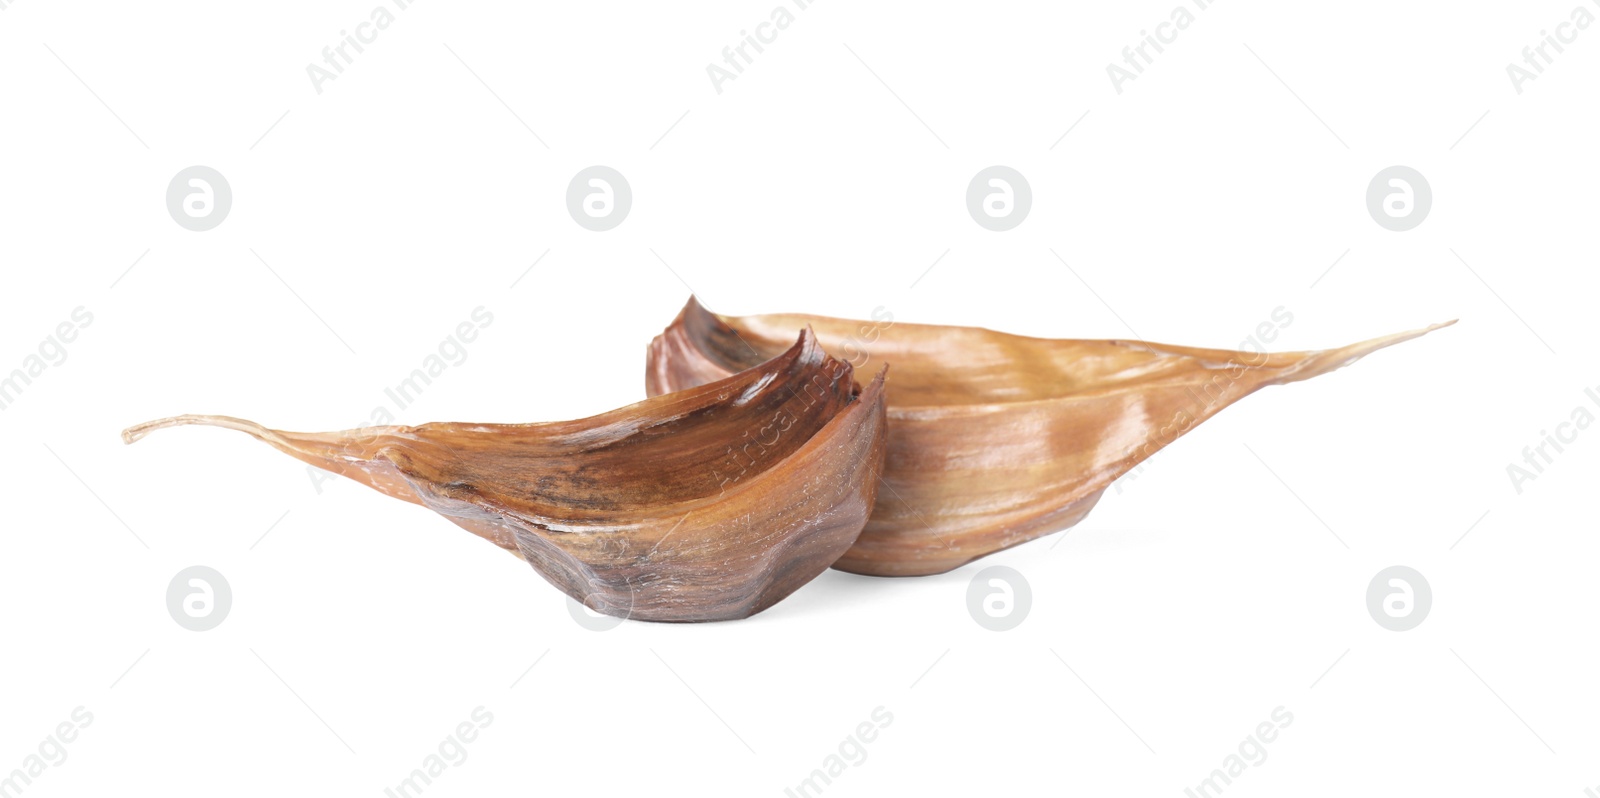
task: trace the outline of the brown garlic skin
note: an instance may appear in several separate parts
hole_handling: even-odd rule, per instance
[[[854,382],[851,364],[828,357],[808,330],[774,358],[720,380],[578,421],[525,424],[436,423],[308,434],[275,431],[242,420],[216,416],[181,416],[136,426],[123,433],[129,444],[157,428],[194,423],[241,430],[303,461],[356,480],[393,497],[419,504],[526,560],[551,583],[598,612],[641,620],[678,622],[738,619],[763,611],[821,573],[855,542],[874,503],[885,449],[884,372],[863,390]]]
[[[712,314],[691,298],[676,320],[651,343],[647,368],[647,389],[653,396],[719,379],[765,357],[803,326],[815,330],[825,349],[860,364],[875,362],[893,365],[896,377],[887,390],[889,439],[880,494],[865,531],[834,568],[884,577],[943,573],[984,556],[1074,525],[1085,517],[1112,481],[1226,406],[1265,386],[1303,380],[1337,369],[1369,353],[1447,325],[1388,336],[1332,350],[1267,354],[1183,347],[1122,340],[1054,340],[1022,337],[975,328],[853,321],[793,314],[735,317]]]

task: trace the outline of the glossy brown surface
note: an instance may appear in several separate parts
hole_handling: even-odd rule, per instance
[[[975,328],[904,324],[890,320],[854,321],[802,315],[718,316],[691,299],[675,321],[650,345],[646,385],[652,396],[707,383],[768,357],[801,328],[813,328],[825,349],[860,366],[870,362],[892,365],[895,374],[887,389],[889,441],[881,491],[866,530],[834,567],[851,572],[884,576],[937,574],[1006,548],[1070,526],[1082,519],[1113,480],[1226,406],[1264,386],[1307,379],[1347,365],[1363,355],[1446,325],[1383,337],[1333,350],[1268,354],[1183,347],[1124,340],[1053,340],[1022,337]]]
[[[198,423],[241,430],[297,458],[425,507],[526,560],[551,583],[601,613],[654,621],[706,621],[746,617],[772,605],[828,568],[856,539],[874,502],[885,446],[882,372],[862,391],[849,364],[827,356],[807,330],[792,347],[726,378],[579,421],[527,424],[436,423],[320,433],[289,433],[222,416],[181,416],[132,427],[122,435],[130,443],[159,428]]]

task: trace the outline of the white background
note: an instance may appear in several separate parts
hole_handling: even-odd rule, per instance
[[[1224,795],[1556,795],[1600,789],[1593,500],[1600,431],[1586,431],[1518,495],[1505,469],[1582,404],[1595,371],[1595,127],[1600,28],[1586,30],[1518,95],[1505,69],[1580,2],[1282,4],[1225,0],[1206,10],[1119,95],[1105,70],[1179,2],[944,6],[819,2],[717,94],[705,70],[779,2],[554,5],[418,2],[318,94],[305,70],[379,3],[11,3],[0,14],[0,265],[0,372],[16,368],[80,305],[94,320],[0,417],[7,522],[0,546],[0,776],[21,764],[80,705],[95,719],[24,795],[383,795],[482,705],[495,719],[424,795],[597,794],[781,795],[795,787],[881,705],[894,719],[824,794],[1183,795],[1281,705],[1295,719]],[[981,326],[1050,337],[1129,337],[1231,349],[1281,305],[1295,316],[1271,349],[1316,349],[1459,317],[1461,323],[1314,381],[1257,393],[1177,442],[1112,491],[1083,525],[937,577],[885,580],[829,572],[766,613],[742,622],[584,629],[529,567],[423,510],[343,481],[316,490],[302,465],[234,432],[182,428],[125,448],[122,427],[177,412],[227,413],[298,431],[354,427],[478,305],[495,320],[399,420],[535,421],[583,417],[643,398],[644,348],[690,293],[724,314],[788,311]],[[215,631],[191,633],[168,617],[164,593],[174,573],[196,563],[218,569],[233,587],[233,611]],[[991,163],[1017,168],[1033,186],[1031,215],[1009,233],[981,229],[963,207],[967,181]],[[580,229],[564,207],[568,179],[590,164],[612,165],[632,183],[632,214],[604,234]],[[1409,233],[1381,229],[1364,206],[1368,180],[1393,163],[1417,168],[1433,186],[1432,214]],[[1409,633],[1380,629],[1364,607],[1367,582],[1395,563],[1417,568],[1433,586],[1433,612]],[[980,629],[964,604],[972,575],[995,563],[1017,568],[1032,584],[1032,613],[1009,633]],[[219,228],[190,233],[167,216],[166,183],[194,163],[226,175],[235,203]]]

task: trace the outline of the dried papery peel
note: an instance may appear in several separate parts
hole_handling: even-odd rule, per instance
[[[880,494],[865,531],[834,567],[856,573],[891,576],[936,574],[1079,522],[1112,481],[1216,412],[1263,386],[1304,380],[1339,368],[1369,353],[1450,324],[1387,336],[1331,350],[1267,354],[1173,346],[1126,340],[1054,340],[1022,337],[975,328],[845,320],[804,315],[718,316],[691,299],[675,321],[650,344],[646,386],[652,396],[717,380],[767,356],[798,328],[814,328],[824,348],[859,365],[874,361],[894,366],[895,378],[888,390],[889,446]]]
[[[282,432],[223,416],[182,416],[141,424],[122,433],[129,444],[155,429],[190,423],[241,430],[296,458],[427,508],[524,559],[551,583],[601,613],[652,621],[708,621],[747,617],[772,605],[825,570],[856,540],[874,503],[885,447],[884,372],[863,390],[854,382],[851,364],[827,356],[809,330],[795,344],[770,360],[707,384],[578,421],[528,424],[434,423],[309,434]]]

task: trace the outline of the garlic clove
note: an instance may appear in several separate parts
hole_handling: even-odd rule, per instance
[[[1266,354],[1175,346],[1127,340],[1056,340],[1023,337],[976,328],[849,320],[790,314],[737,317],[712,314],[692,298],[675,321],[650,344],[646,388],[654,395],[716,380],[762,357],[799,326],[814,329],[824,348],[861,366],[873,360],[894,365],[896,377],[887,394],[889,438],[881,491],[866,530],[834,567],[856,573],[891,576],[936,574],[1077,523],[1085,517],[1111,482],[1204,420],[1261,387],[1307,379],[1340,368],[1370,353],[1455,322],[1387,336],[1331,350]]]
[[[286,433],[231,417],[187,415],[140,424],[122,433],[129,444],[163,427],[197,424],[240,430],[298,459],[356,480],[390,496],[422,505],[528,561],[549,582],[601,613],[652,621],[703,621],[742,618],[768,608],[825,570],[856,540],[874,503],[885,449],[884,370],[863,389],[853,381],[853,367],[825,354],[810,331],[801,331],[798,342],[765,362],[706,384],[577,421],[525,424],[434,423],[319,433]]]

